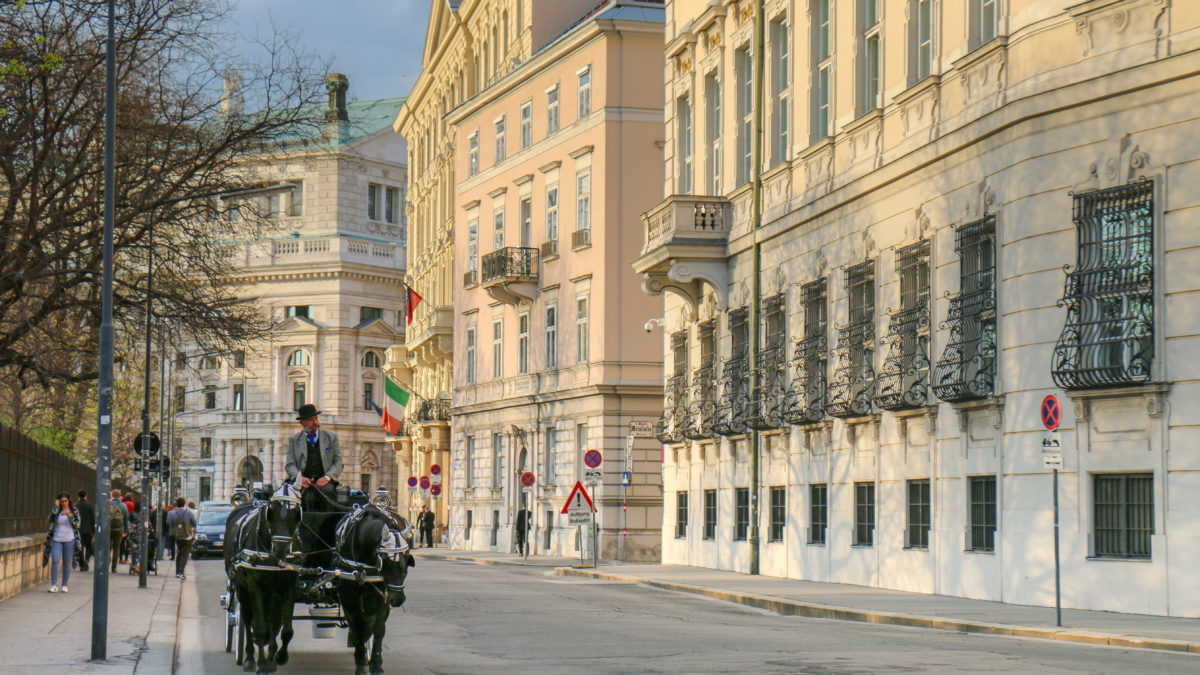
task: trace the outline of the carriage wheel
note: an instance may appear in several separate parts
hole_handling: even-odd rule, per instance
[[[235,661],[236,665],[242,665],[246,656],[247,628],[243,620],[241,604],[239,603],[236,608],[234,618],[235,627],[234,646]]]
[[[232,652],[234,645],[234,641],[237,636],[237,617],[235,614],[238,608],[235,591],[230,590],[229,603],[226,613],[226,631],[225,651],[228,653]]]

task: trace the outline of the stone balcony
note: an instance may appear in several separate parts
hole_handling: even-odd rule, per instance
[[[660,295],[664,290],[675,293],[687,301],[694,318],[702,295],[702,285],[708,283],[717,294],[719,308],[725,307],[728,282],[727,246],[733,219],[732,203],[724,197],[689,195],[672,195],[652,210],[642,215],[645,231],[645,240],[641,254],[633,263],[634,270],[643,276],[643,290],[649,295]]]
[[[327,236],[286,238],[253,242],[244,249],[244,259],[238,262],[249,268],[260,268],[267,267],[284,268],[293,266],[306,268],[329,264],[361,264],[401,271],[405,268],[405,248],[399,244],[373,241],[343,236]]]
[[[537,292],[537,284],[539,276],[539,249],[530,247],[504,247],[482,257],[480,283],[489,295],[497,301],[516,306],[530,303]]]
[[[451,350],[450,344],[453,327],[453,306],[425,306],[418,306],[412,324],[407,328],[405,345],[410,352],[415,352],[423,346],[427,345],[434,350],[448,354]]]

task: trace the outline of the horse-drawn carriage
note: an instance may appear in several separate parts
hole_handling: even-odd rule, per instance
[[[293,620],[314,621],[314,637],[333,637],[335,627],[349,627],[349,645],[355,648],[356,673],[382,673],[381,648],[390,608],[399,606],[405,601],[404,584],[408,567],[413,565],[411,531],[406,520],[390,510],[390,499],[382,487],[368,503],[365,496],[351,496],[343,491],[332,496],[314,487],[304,491],[287,481],[274,490],[267,490],[253,498],[240,487],[233,497],[234,508],[227,521],[224,547],[228,591],[219,599],[226,610],[226,652],[234,652],[237,664],[268,674],[287,662]],[[296,602],[308,606],[307,614],[295,615]],[[369,660],[367,656],[367,641],[372,641]]]

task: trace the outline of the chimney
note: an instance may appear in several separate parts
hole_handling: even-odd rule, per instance
[[[223,90],[219,103],[219,114],[225,118],[241,116],[243,112],[244,102],[242,94],[243,82],[239,71],[229,64],[222,72]]]
[[[348,89],[348,79],[343,73],[331,73],[326,76],[325,83],[329,97],[328,107],[325,114],[326,123],[341,122],[348,122],[348,116],[346,106],[346,93]]]

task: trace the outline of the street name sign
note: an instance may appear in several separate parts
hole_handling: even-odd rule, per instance
[[[649,438],[653,436],[653,422],[647,421],[632,421],[630,424],[630,434],[635,437],[640,438]]]

